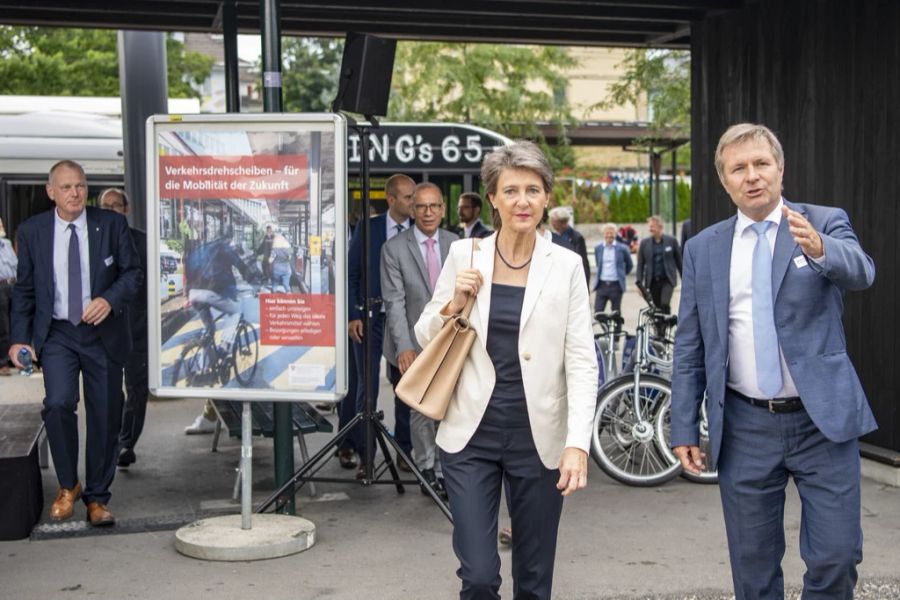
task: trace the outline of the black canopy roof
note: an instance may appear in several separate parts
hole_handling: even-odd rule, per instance
[[[314,1],[280,0],[281,28],[283,35],[343,36],[348,30],[403,39],[416,39],[599,46],[689,48],[690,22],[702,19],[712,13],[741,7],[746,0],[622,0],[616,1],[560,0],[324,0]],[[5,24],[208,32],[221,31],[221,0],[54,0],[22,1],[0,0],[0,23]],[[237,0],[238,28],[243,33],[258,33],[260,1]]]

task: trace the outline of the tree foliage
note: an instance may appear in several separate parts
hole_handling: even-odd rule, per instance
[[[330,111],[332,102],[336,94],[343,49],[343,40],[323,38],[282,38],[283,74],[283,100],[285,110],[289,112],[313,112]]]
[[[690,130],[690,53],[686,51],[635,49],[627,52],[626,57],[619,67],[625,69],[622,77],[612,85],[606,98],[599,104],[599,108],[608,109],[627,104],[638,105],[645,100],[649,103],[651,128],[657,132],[669,128],[675,128],[682,134],[688,134]]]
[[[72,96],[118,96],[120,92],[118,70],[117,35],[115,30],[0,26],[0,94]],[[200,97],[191,84],[199,86],[211,73],[213,59],[200,53],[186,51],[183,44],[168,34],[166,43],[169,97]]]
[[[551,150],[544,142],[537,125],[539,121],[551,122],[561,128],[575,121],[564,93],[567,83],[566,70],[576,65],[576,60],[570,56],[565,48],[546,46],[539,47],[527,46],[422,42],[400,42],[397,47],[393,77],[389,117],[394,120],[417,121],[453,121],[475,124],[509,136],[535,139],[542,143],[556,169],[574,164],[574,154],[566,142]]]

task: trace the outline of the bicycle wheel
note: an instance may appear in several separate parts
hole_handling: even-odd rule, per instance
[[[258,334],[253,326],[242,320],[237,327],[233,344],[232,356],[235,376],[239,384],[245,387],[250,384],[255,374],[258,363]]]
[[[194,340],[186,344],[182,351],[173,375],[172,385],[176,387],[180,379],[184,379],[184,387],[191,387],[207,385],[212,379],[211,363],[208,350],[202,340]]]
[[[694,483],[711,484],[717,483],[717,470],[709,470],[710,445],[708,431],[708,419],[706,413],[706,399],[705,395],[701,409],[700,432],[700,449],[707,457],[707,461],[702,470],[698,475],[682,469],[681,476]],[[671,438],[671,402],[669,401],[658,413],[656,422],[657,438],[660,442],[660,451],[664,453],[668,460],[678,460],[671,448],[670,442]]]
[[[604,472],[618,481],[628,485],[645,487],[659,485],[675,477],[681,468],[679,461],[673,461],[660,451],[655,429],[656,413],[670,400],[671,390],[669,382],[657,376],[641,374],[639,389],[639,402],[642,419],[634,414],[634,376],[627,375],[612,381],[600,392],[593,425],[591,453],[594,459]]]

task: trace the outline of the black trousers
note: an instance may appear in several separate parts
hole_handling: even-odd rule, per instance
[[[10,302],[13,284],[5,282],[0,282],[0,367],[11,365],[8,357],[8,353],[10,345]]]
[[[597,287],[596,292],[594,310],[596,312],[603,312],[608,301],[611,305],[611,310],[616,311],[620,311],[623,294],[622,289],[617,281],[601,281]]]
[[[122,383],[123,365],[110,359],[94,326],[83,324],[76,327],[67,321],[54,320],[41,352],[41,356],[46,394],[42,413],[55,469],[61,487],[72,488],[78,481],[78,454],[79,448],[77,415],[76,411],[79,398],[79,373],[83,378],[87,431],[85,481],[82,498],[86,504],[93,501],[108,503],[111,495],[109,489],[115,476],[119,433],[122,421]]]
[[[650,286],[650,294],[653,301],[656,306],[665,313],[670,313],[671,309],[670,305],[674,287],[667,278],[652,280]]]
[[[124,404],[121,430],[119,434],[119,442],[120,448],[134,449],[144,425],[148,396],[148,354],[144,352],[133,352],[129,357],[124,366],[124,375],[126,395]],[[147,343],[144,339],[143,342],[135,341],[135,347],[146,348]]]
[[[519,600],[550,600],[559,521],[564,500],[556,487],[560,471],[545,468],[537,453],[529,427],[503,428],[482,423],[465,448],[457,453],[439,452],[454,521],[453,547],[460,564],[457,574],[462,581],[460,598],[464,600],[498,599],[501,582],[499,555],[497,549],[498,515],[502,486],[507,483],[507,500],[513,533],[512,564],[514,599]]]

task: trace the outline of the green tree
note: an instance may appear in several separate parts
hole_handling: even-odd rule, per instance
[[[336,95],[343,49],[343,40],[322,38],[282,38],[283,74],[283,91],[284,109],[288,112],[315,112],[330,111],[332,102]]]
[[[686,51],[647,49],[634,49],[627,52],[625,59],[618,66],[624,70],[622,77],[610,86],[607,97],[596,106],[605,110],[624,105],[638,105],[646,101],[649,106],[650,126],[647,137],[638,142],[650,146],[660,147],[653,141],[665,136],[666,132],[673,132],[680,137],[689,136],[691,128],[690,53]],[[678,149],[678,164],[690,165],[690,145]]]
[[[113,30],[0,26],[0,94],[75,96],[119,96],[117,33]],[[192,86],[201,84],[211,73],[213,58],[198,53],[186,51],[183,44],[168,34],[166,42],[169,97],[200,97],[199,93]]]
[[[525,137],[538,140],[546,149],[555,169],[574,165],[574,154],[567,141],[549,149],[536,124],[540,121],[550,122],[563,129],[574,120],[564,93],[567,81],[566,70],[577,64],[564,47],[420,42],[402,42],[397,45],[389,117],[395,120],[422,121],[456,121],[475,124],[512,137]]]

